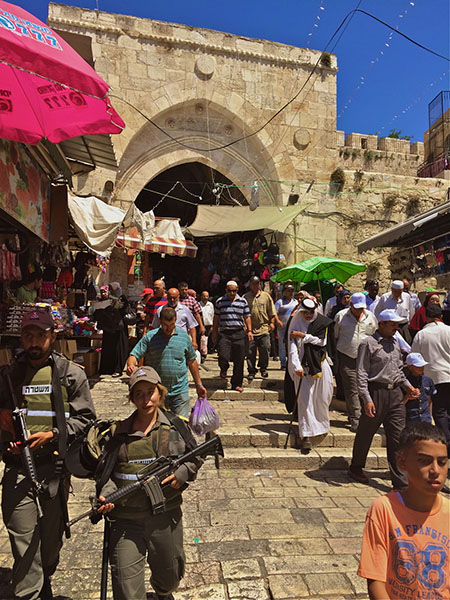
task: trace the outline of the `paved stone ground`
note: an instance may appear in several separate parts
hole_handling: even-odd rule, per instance
[[[314,462],[303,463],[299,450],[271,447],[284,444],[288,421],[284,406],[272,398],[247,400],[244,395],[233,401],[216,400],[223,427],[221,431],[226,445],[226,456],[234,453],[217,472],[210,458],[201,470],[198,478],[184,494],[185,547],[187,558],[186,576],[175,596],[177,600],[292,600],[304,598],[349,599],[367,597],[365,582],[356,576],[361,536],[366,510],[373,498],[390,490],[385,471],[374,471],[370,487],[350,482],[344,470],[329,469],[323,457],[332,451],[334,456],[347,452],[353,436],[344,428],[345,416],[332,411],[332,435],[313,451]],[[53,584],[54,590],[61,597],[74,600],[98,598],[99,591],[102,527],[84,520],[73,527],[72,539],[65,542]],[[107,377],[93,383],[92,391],[97,411],[100,416],[121,418],[129,414],[126,379],[117,380]],[[12,560],[4,525],[0,529],[0,598],[11,597],[8,582]],[[92,482],[75,480],[69,508],[71,518],[89,507],[88,498],[93,491]],[[209,388],[215,387],[214,363],[210,360],[201,372]],[[293,453],[295,469],[281,463],[282,453]],[[272,364],[271,378],[280,379],[281,375]],[[258,460],[245,454],[254,450],[258,451]],[[370,467],[378,467],[378,458],[375,454]],[[252,385],[266,384],[256,380]],[[381,447],[381,437],[376,443]]]

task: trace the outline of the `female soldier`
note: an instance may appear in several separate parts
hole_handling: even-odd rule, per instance
[[[184,574],[185,557],[183,547],[181,492],[188,480],[194,480],[203,459],[196,459],[182,465],[162,482],[166,502],[165,512],[154,514],[148,497],[143,488],[118,501],[117,505],[105,504],[98,511],[107,515],[110,522],[110,559],[114,600],[146,600],[144,571],[146,558],[152,573],[150,581],[156,593],[151,597],[155,600],[173,600],[171,592],[177,588]],[[109,493],[136,480],[138,471],[160,456],[178,456],[196,445],[188,428],[178,417],[164,410],[164,398],[167,391],[161,384],[159,375],[152,367],[143,366],[134,371],[129,380],[129,400],[137,407],[132,415],[118,424],[110,445],[103,459],[103,473],[96,485],[100,501]]]

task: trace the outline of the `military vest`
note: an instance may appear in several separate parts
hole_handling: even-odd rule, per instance
[[[22,397],[22,407],[26,409],[26,422],[29,433],[31,435],[40,431],[49,431],[53,428],[57,427],[56,416],[52,402],[52,366],[46,365],[36,372],[28,385],[23,385],[21,389]],[[64,415],[67,420],[70,416],[70,406],[68,400],[68,396],[66,387],[62,385],[61,388],[63,400],[64,411]],[[39,455],[51,451],[50,445],[47,444],[38,451]]]
[[[127,440],[121,447],[111,478],[119,489],[137,480],[139,471],[150,464],[160,456],[167,456],[169,452],[169,441],[173,435],[178,436],[178,432],[174,430],[167,424],[162,423],[147,436],[139,437],[130,435]],[[112,515],[118,518],[136,519],[152,513],[151,504],[145,491],[141,489],[118,501]],[[174,508],[181,503],[181,495],[179,491],[169,486],[162,488],[167,501],[166,510]]]

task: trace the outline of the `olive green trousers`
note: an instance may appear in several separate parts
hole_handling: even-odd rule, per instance
[[[110,559],[114,600],[146,600],[145,577],[145,563],[147,559],[151,572],[150,583],[157,594],[164,595],[169,594],[177,588],[184,574],[185,558],[183,547],[183,533],[181,508],[177,508],[168,512],[156,515],[150,515],[145,519],[119,519],[110,521]]]
[[[43,519],[38,518],[37,508],[27,477],[15,468],[6,466],[3,479],[2,496],[2,509],[3,519],[8,532],[14,559],[12,581],[15,598],[23,600],[35,600],[39,598],[44,581],[44,577],[50,577],[55,571],[59,561],[59,556],[63,541],[64,524],[61,501],[58,495],[53,500],[45,497],[41,498],[41,504],[43,511]],[[69,483],[67,479],[65,488],[67,501],[68,487]],[[39,478],[43,475],[38,469]]]

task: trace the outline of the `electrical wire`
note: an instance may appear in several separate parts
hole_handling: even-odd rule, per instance
[[[363,14],[381,24],[423,50],[450,63],[450,58],[443,55],[429,48],[372,14],[359,8],[349,11],[328,41],[325,47],[299,91],[277,110],[273,114],[267,121],[254,131],[246,135],[240,137],[228,143],[211,148],[201,148],[189,145],[176,138],[150,118],[142,111],[130,102],[119,96],[112,94],[109,95],[110,98],[115,98],[131,107],[146,120],[152,124],[157,129],[171,140],[188,149],[200,152],[210,152],[227,148],[256,135],[264,129],[280,114],[291,104],[295,101],[304,89],[316,71],[323,55],[348,20],[353,18],[354,14],[359,13]]]
[[[344,34],[351,22],[353,18],[354,14],[352,14],[352,15],[343,29],[339,37],[335,43],[331,50],[331,53],[334,53],[334,51]],[[358,9],[362,2],[362,0],[359,0],[355,10]]]

